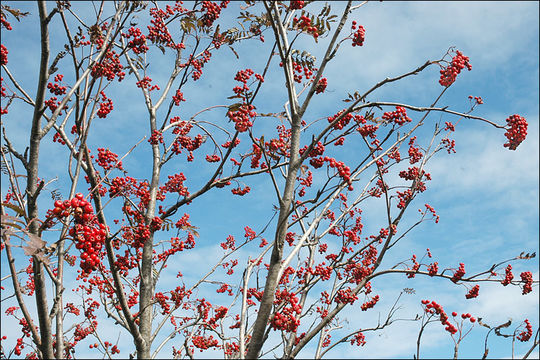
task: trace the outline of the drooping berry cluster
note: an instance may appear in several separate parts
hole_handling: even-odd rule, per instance
[[[464,296],[468,299],[476,298],[478,296],[479,292],[479,285],[476,285]]]
[[[100,118],[106,118],[109,113],[114,109],[112,100],[106,96],[106,95],[103,90],[100,93],[102,97],[102,102],[100,103],[100,107],[98,111],[97,112],[97,116]]]
[[[526,327],[525,331],[522,331],[517,337],[518,340],[522,342],[524,342],[528,341],[532,337],[533,331],[532,326],[528,319],[526,319],[524,320]]]
[[[7,65],[8,61],[7,55],[9,53],[6,47],[2,44],[0,46],[0,65]]]
[[[525,118],[524,118],[519,115],[515,114],[506,119],[507,125],[510,126],[505,135],[509,141],[502,146],[510,148],[508,150],[515,150],[525,139],[527,134],[527,130],[528,124]]]
[[[80,258],[81,262],[80,266],[83,271],[83,276],[95,270],[100,263],[103,256],[101,250],[106,238],[106,230],[104,225],[97,222],[92,205],[84,199],[83,194],[77,193],[73,199],[63,201],[57,200],[52,213],[59,219],[68,217],[73,214],[75,225],[69,229],[69,235],[73,237],[74,242],[77,249],[81,250]]]
[[[524,295],[531,292],[532,290],[533,277],[531,272],[527,271],[528,272],[523,272],[520,274],[521,280],[525,283],[523,286],[522,294]]]
[[[365,40],[365,30],[363,26],[359,24],[357,29],[357,25],[356,21],[353,21],[352,24],[351,28],[354,32],[352,35],[352,46],[354,47],[358,46],[362,46]]]
[[[452,336],[453,334],[457,333],[458,329],[450,322],[448,316],[441,305],[434,301],[422,300],[421,302],[425,307],[425,311],[426,313],[439,315],[439,319],[442,325],[445,325],[445,330],[449,332]],[[452,314],[454,317],[458,315],[454,311]]]
[[[466,67],[470,71],[472,67],[469,62],[469,57],[465,56],[458,50],[453,58],[451,63],[447,67],[440,70],[440,74],[441,74],[439,82],[442,86],[447,87],[454,83],[456,79],[458,74],[460,73],[462,69]]]
[[[379,295],[376,295],[369,301],[362,304],[361,309],[362,311],[366,311],[369,309],[374,307],[379,300]]]
[[[505,277],[501,282],[501,284],[504,286],[508,286],[506,285],[510,284],[514,277],[514,276],[511,270],[512,270],[512,267],[510,263],[506,268],[505,271]]]

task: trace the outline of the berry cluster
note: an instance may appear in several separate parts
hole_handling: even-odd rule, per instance
[[[476,285],[464,296],[468,299],[476,298],[478,296],[479,292],[479,285]]]
[[[516,150],[520,143],[524,141],[526,137],[527,133],[527,129],[528,125],[526,119],[516,114],[515,114],[506,119],[507,125],[510,126],[505,135],[509,141],[502,146],[510,148],[508,150]]]
[[[144,78],[137,82],[136,83],[137,87],[144,89],[148,88],[148,91],[159,90],[160,90],[160,87],[158,85],[154,85],[150,86],[151,84],[152,79],[147,76],[144,77]]]
[[[245,186],[244,188],[239,187],[237,188],[231,189],[232,194],[233,194],[237,195],[242,196],[250,192],[250,188],[249,186]]]
[[[456,51],[456,55],[452,59],[452,61],[449,66],[440,70],[440,74],[441,74],[439,82],[441,86],[448,87],[454,83],[456,79],[458,74],[460,73],[462,69],[466,67],[470,71],[472,67],[469,62],[469,58],[463,55],[460,51]]]
[[[161,131],[156,129],[156,130],[153,131],[148,141],[150,144],[155,145],[159,144],[164,142],[163,137],[163,135]]]
[[[334,301],[338,304],[354,304],[354,303],[358,298],[358,296],[354,293],[350,287],[345,288],[347,289],[342,289],[338,290],[334,299]]]
[[[91,204],[85,200],[83,194],[77,193],[73,199],[63,201],[57,200],[54,204],[55,206],[52,212],[58,219],[67,217],[72,214],[76,223],[69,231],[69,235],[73,237],[77,249],[81,250],[80,258],[81,262],[80,266],[84,273],[88,274],[97,268],[101,261],[102,254],[101,250],[105,240],[106,234],[105,226],[97,221],[93,212],[93,208]]]
[[[428,267],[429,276],[433,276],[437,274],[438,270],[438,262],[431,263]]]
[[[505,277],[501,282],[501,284],[504,286],[508,286],[506,285],[510,284],[514,277],[514,276],[511,270],[512,270],[512,267],[510,263],[506,268],[505,271]]]
[[[97,116],[100,118],[106,118],[109,113],[113,110],[113,103],[111,99],[107,97],[103,90],[100,93],[102,97],[102,103],[100,103],[100,107],[98,111],[97,112]]]
[[[369,308],[373,308],[375,305],[379,300],[379,295],[375,295],[370,301],[366,302],[361,306],[361,310],[364,311],[368,310]]]
[[[524,342],[528,341],[532,337],[533,331],[532,326],[528,319],[525,319],[524,321],[526,326],[526,330],[521,332],[517,337],[518,340],[522,342]]]
[[[123,170],[122,163],[120,160],[118,163],[118,155],[112,152],[108,149],[100,148],[98,148],[98,158],[97,162],[99,166],[101,166],[104,170],[108,170],[112,169],[117,168],[120,170]]]
[[[145,53],[150,49],[146,45],[146,37],[142,33],[142,31],[138,28],[131,27],[128,31],[128,33],[123,33],[122,36],[128,39],[133,36],[133,40],[129,41],[127,45],[128,48],[132,49],[135,54]]]
[[[118,82],[122,81],[125,76],[125,72],[123,72],[123,66],[120,62],[118,54],[114,50],[110,50],[105,54],[100,63],[94,65],[91,72],[92,77],[96,78],[105,77],[108,81],[112,81],[116,77],[118,77]]]
[[[219,18],[221,10],[227,6],[230,1],[222,1],[219,5],[211,1],[202,1],[202,8],[205,12],[201,19],[203,25],[208,27],[212,26],[215,21]]]
[[[315,89],[316,94],[323,93],[325,90],[327,86],[327,78],[321,78],[318,83],[316,88]]]
[[[396,106],[396,110],[392,112],[385,112],[382,117],[383,120],[392,121],[393,121],[398,125],[402,125],[407,122],[411,122],[412,120],[408,117],[406,113],[406,109],[400,106]]]
[[[442,325],[445,325],[445,330],[454,335],[458,330],[454,325],[450,323],[448,315],[445,312],[442,306],[434,301],[422,300],[422,304],[425,305],[425,312],[427,313],[439,315]],[[455,316],[458,314],[454,312],[452,315]]]
[[[305,5],[303,0],[291,0],[289,5],[289,9],[291,10],[302,9],[304,6]]]
[[[211,155],[206,155],[206,161],[211,163],[215,162],[219,162],[221,159],[219,155],[215,154]]]
[[[54,85],[53,83],[49,83],[48,82],[47,87],[52,94],[57,95],[62,95],[66,94],[67,89],[68,88],[64,86],[60,86],[58,83],[63,80],[63,75],[59,74],[57,76],[56,74],[54,81],[55,81]]]
[[[216,338],[215,340],[211,334],[209,337],[199,336],[194,336],[192,342],[195,347],[199,348],[201,352],[212,347],[217,347],[219,343],[219,342]]]
[[[300,18],[296,18],[298,17],[293,18],[293,27],[300,30],[312,35],[315,39],[317,39],[319,35],[319,31],[317,27],[312,25],[312,20],[308,17],[304,15],[303,14]]]
[[[521,280],[525,283],[523,286],[522,294],[524,295],[531,292],[532,290],[532,284],[533,282],[532,273],[528,271],[527,272],[523,272],[520,274]]]
[[[300,320],[295,316],[301,314],[302,306],[299,302],[299,300],[295,293],[290,293],[285,289],[281,291],[277,289],[274,304],[277,306],[283,303],[291,305],[289,306],[285,306],[280,312],[276,312],[270,324],[274,330],[281,330],[287,332],[295,332],[300,324]]]
[[[9,53],[6,47],[2,44],[0,46],[0,65],[7,65],[8,61],[7,55]]]
[[[52,97],[48,100],[44,101],[44,105],[50,109],[52,113],[54,113],[60,104],[62,102],[58,101],[57,102],[57,97]],[[62,111],[61,111],[57,114],[60,116],[62,115]],[[66,109],[67,109],[67,105],[63,108]]]
[[[478,105],[483,104],[483,99],[481,97],[475,96],[470,95],[469,97],[468,95],[469,100],[473,101],[472,100],[474,99],[475,104]]]
[[[358,25],[358,30],[356,21],[353,21],[352,24],[351,28],[354,32],[352,35],[352,46],[354,47],[358,46],[362,46],[364,41],[365,41],[365,30],[363,26],[362,25]]]
[[[176,106],[180,105],[180,102],[185,101],[186,101],[183,96],[183,94],[178,88],[175,95],[174,94],[172,98],[174,102],[174,103]]]
[[[459,265],[460,265],[459,269],[454,273],[452,278],[451,279],[452,282],[456,283],[460,280],[462,279],[462,278],[465,274],[465,270],[464,263],[460,263]]]

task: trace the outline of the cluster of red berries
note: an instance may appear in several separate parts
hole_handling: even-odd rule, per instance
[[[452,323],[450,323],[448,315],[445,312],[442,306],[434,301],[422,300],[422,304],[426,306],[425,313],[436,314],[440,316],[439,320],[441,321],[442,325],[445,325],[445,330],[454,335],[458,330]],[[456,312],[451,313],[454,317],[458,315]]]
[[[316,94],[323,93],[325,90],[327,86],[327,78],[321,78],[318,83],[316,88],[315,89]]]
[[[128,48],[132,49],[135,54],[145,53],[150,49],[146,45],[146,37],[142,33],[142,31],[138,28],[131,27],[128,31],[128,33],[123,33],[122,36],[129,39],[131,36],[134,39],[130,41],[127,45]]]
[[[290,2],[289,9],[291,10],[302,9],[304,6],[305,5],[303,0],[291,0]]]
[[[515,114],[506,119],[507,125],[510,126],[505,135],[509,141],[502,146],[510,148],[508,150],[516,150],[520,143],[524,141],[526,137],[528,124],[525,118],[524,118],[519,115]]]
[[[172,193],[176,193],[182,196],[189,196],[188,188],[184,186],[183,183],[186,179],[185,175],[182,173],[178,173],[180,174],[169,175],[168,180],[160,189],[163,193],[168,192]]]
[[[355,31],[352,35],[353,36],[352,40],[352,46],[354,47],[358,46],[362,46],[364,41],[365,41],[365,30],[363,26],[362,25],[358,25],[358,30],[356,21],[353,21],[352,24],[351,28],[354,32]]]
[[[359,332],[353,336],[350,341],[351,345],[364,346],[366,343],[365,339],[365,335],[361,332]]]
[[[150,86],[151,84],[152,79],[147,76],[144,77],[144,78],[137,82],[136,83],[137,87],[144,89],[148,88],[148,91],[159,90],[160,90],[160,87],[158,85],[154,85]]]
[[[256,116],[256,111],[252,111],[256,108],[251,104],[242,104],[238,110],[234,111],[228,111],[227,115],[235,124],[235,129],[240,132],[246,132],[249,128],[253,126],[251,119]]]
[[[438,270],[438,262],[434,262],[428,266],[428,272],[430,276],[433,276],[437,274]]]
[[[0,65],[7,65],[8,61],[7,54],[8,56],[8,51],[6,47],[2,44],[0,46]]]
[[[100,103],[100,107],[98,111],[97,112],[97,116],[100,118],[106,118],[109,113],[113,110],[113,103],[111,99],[107,97],[103,90],[102,92],[101,90],[102,101],[104,102]]]
[[[469,100],[470,100],[474,99],[475,103],[476,104],[478,105],[483,104],[483,99],[481,97],[475,96],[470,95],[469,97],[468,95]]]
[[[177,90],[175,96],[174,94],[172,98],[173,100],[175,105],[178,106],[182,101],[186,101],[183,96],[183,93],[179,90]]]
[[[311,35],[316,39],[317,39],[319,35],[319,31],[317,27],[316,26],[312,26],[312,20],[308,17],[304,15],[303,15],[299,18],[295,17],[294,19],[293,17],[293,27],[302,31],[304,31]]]
[[[204,350],[209,349],[209,348],[218,346],[219,342],[216,338],[215,340],[211,334],[209,337],[199,336],[194,336],[192,342],[195,347],[199,348],[201,352]]]
[[[63,145],[65,145],[66,144],[64,140],[62,138],[60,133],[56,132],[53,137],[53,142],[58,142]]]
[[[211,155],[206,155],[206,161],[211,163],[215,162],[219,162],[221,159],[219,155],[215,154]]]
[[[44,105],[50,109],[52,113],[54,113],[60,104],[62,102],[58,101],[57,102],[57,97],[52,97],[48,100],[44,101]],[[60,116],[62,115],[62,111],[61,111],[57,114]],[[66,109],[67,109],[67,105],[63,108]]]
[[[161,131],[156,129],[156,130],[153,131],[148,141],[150,144],[155,145],[159,144],[164,142],[163,137],[163,135]]]
[[[464,296],[468,299],[476,298],[478,296],[479,292],[479,285],[476,285]]]
[[[108,149],[100,148],[98,148],[98,158],[97,162],[99,166],[100,166],[105,170],[109,170],[114,168],[118,168],[119,170],[123,170],[122,163],[122,161],[118,162],[118,155],[112,152]]]
[[[533,282],[532,273],[528,271],[527,272],[523,272],[520,274],[521,280],[525,283],[523,287],[522,294],[524,295],[531,292],[532,290],[532,284]]]
[[[455,130],[455,125],[450,122],[445,122],[446,127],[445,128],[445,129],[443,130],[448,131],[448,130],[454,132]]]
[[[512,270],[512,267],[510,263],[506,268],[505,271],[505,277],[501,282],[501,284],[504,286],[508,286],[506,285],[510,284],[514,277],[514,276],[511,270]]]
[[[532,326],[528,319],[526,319],[524,320],[526,327],[525,331],[522,331],[517,337],[518,340],[522,342],[524,342],[528,341],[532,337],[533,331]]]
[[[369,308],[373,308],[375,305],[379,300],[379,295],[375,295],[370,301],[366,302],[361,306],[361,310],[364,311],[368,310]]]
[[[112,81],[116,77],[118,77],[118,82],[122,81],[125,76],[125,72],[123,72],[123,66],[120,62],[119,55],[113,50],[109,50],[104,56],[101,63],[95,64],[91,72],[92,77],[96,78],[105,77],[108,81]]]
[[[441,140],[442,147],[446,149],[448,153],[448,154],[455,153],[456,153],[455,146],[455,140],[451,140],[447,138],[445,138]]]
[[[231,192],[236,195],[242,196],[250,192],[250,188],[249,186],[245,186],[244,188],[239,187],[237,188],[231,189]]]
[[[405,208],[405,207],[409,201],[413,198],[413,191],[410,189],[408,189],[403,192],[397,191],[396,193],[398,197],[399,203],[397,204],[397,208],[401,209]]]
[[[276,306],[285,302],[291,306],[285,306],[280,312],[276,312],[270,324],[274,330],[278,329],[287,332],[295,332],[300,324],[300,320],[295,316],[301,314],[302,306],[299,302],[299,300],[295,293],[289,292],[285,289],[283,291],[277,290],[274,303]]]
[[[462,279],[462,278],[465,274],[465,267],[464,263],[460,263],[459,265],[460,265],[459,269],[454,273],[452,278],[451,279],[452,282],[456,283],[460,280]]]
[[[352,289],[349,287],[345,288],[347,289],[342,289],[338,290],[334,299],[334,301],[338,304],[342,303],[343,304],[354,304],[354,302],[358,299],[357,295],[353,293]]]
[[[442,86],[447,87],[454,83],[456,79],[458,74],[460,73],[462,69],[466,67],[470,71],[472,67],[469,62],[469,57],[465,56],[458,50],[455,55],[452,59],[452,61],[449,66],[440,70],[440,74],[441,74],[439,82]]]
[[[219,18],[221,10],[227,7],[229,1],[222,1],[220,5],[211,1],[202,1],[202,8],[205,12],[201,19],[203,25],[208,27],[212,26],[215,21]]]
[[[416,136],[415,136],[410,139],[409,144],[408,155],[409,153],[409,160],[410,164],[413,164],[420,161],[421,160],[423,156],[420,148],[419,147],[415,147],[414,144],[416,140]]]
[[[67,88],[67,87],[58,85],[58,82],[62,81],[63,77],[63,75],[59,74],[57,75],[56,75],[54,79],[55,83],[49,83],[48,82],[47,87],[52,94],[57,95],[61,95],[66,94]]]
[[[95,270],[101,261],[101,250],[105,240],[106,234],[106,230],[104,225],[97,222],[94,214],[92,205],[84,199],[83,194],[77,193],[73,199],[63,201],[57,200],[54,204],[55,206],[52,212],[57,218],[65,218],[71,214],[74,216],[75,224],[69,231],[69,235],[73,237],[77,249],[81,250],[81,269],[87,274]]]
[[[392,112],[385,112],[382,117],[383,120],[392,121],[394,121],[396,124],[401,126],[407,122],[411,122],[412,120],[407,116],[406,109],[400,106],[396,106],[396,110]]]

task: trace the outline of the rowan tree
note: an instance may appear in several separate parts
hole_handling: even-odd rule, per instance
[[[531,271],[514,272],[512,266],[535,257],[534,249],[518,249],[513,258],[481,259],[482,270],[470,272],[466,263],[442,264],[430,249],[415,254],[403,242],[426,222],[440,222],[437,210],[424,199],[432,181],[429,164],[456,151],[454,136],[463,122],[478,122],[499,132],[500,146],[514,152],[527,137],[528,122],[521,114],[508,114],[507,119],[493,119],[475,114],[484,101],[479,95],[463,95],[466,110],[453,109],[444,102],[456,82],[473,68],[474,60],[455,47],[441,49],[440,56],[372,84],[358,84],[350,94],[324,71],[347,49],[354,48],[359,55],[371,32],[361,24],[361,13],[366,2],[327,3],[304,1],[248,1],[238,4],[227,1],[165,2],[129,1],[81,3],[37,1],[31,14],[19,3],[1,4],[2,40],[26,26],[39,26],[39,46],[2,46],[2,258],[3,299],[17,304],[4,308],[2,315],[21,326],[13,332],[2,324],[2,357],[73,358],[89,352],[95,356],[143,358],[217,356],[236,358],[324,356],[338,346],[364,346],[374,332],[408,321],[417,323],[418,336],[415,357],[421,357],[422,336],[433,327],[443,327],[454,343],[453,352],[457,359],[460,343],[474,329],[485,328],[486,341],[477,348],[487,356],[494,335],[530,344],[529,353],[538,345],[538,326],[532,318],[497,325],[470,313],[446,310],[436,291],[407,314],[398,313],[402,298],[414,293],[414,281],[427,276],[462,288],[463,302],[475,300],[486,282],[520,288],[526,297],[537,283]],[[432,77],[431,100],[421,104],[380,98],[380,90],[421,74]],[[39,62],[39,69],[29,84],[9,58],[20,50]],[[385,296],[393,302],[376,323],[346,323],[349,316],[377,311],[377,303]],[[410,280],[410,286],[384,294],[379,290],[385,279],[399,276]],[[252,219],[253,194],[258,194],[268,218]],[[210,198],[228,214],[218,218],[204,201]],[[216,63],[224,69],[220,78],[209,78],[205,71]],[[208,213],[207,223],[196,223],[189,217],[195,210]],[[210,238],[207,228],[220,227],[221,238]],[[211,90],[217,84],[227,84],[227,93]],[[54,167],[55,176],[42,175],[46,167]],[[190,257],[201,259],[197,267],[188,266]],[[365,216],[378,219],[365,227]],[[20,126],[21,114],[30,114]]]

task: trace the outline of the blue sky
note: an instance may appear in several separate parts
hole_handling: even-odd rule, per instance
[[[502,124],[509,115],[520,114],[529,121],[528,139],[514,152],[503,148],[504,132],[474,120],[461,120],[455,135],[457,154],[439,153],[426,167],[433,177],[427,191],[416,199],[403,225],[416,222],[415,211],[428,201],[441,217],[439,224],[427,222],[411,232],[385,261],[389,266],[429,247],[440,268],[455,267],[462,261],[470,273],[487,269],[495,262],[516,256],[522,251],[538,253],[539,121],[538,97],[539,25],[538,2],[372,2],[362,7],[351,17],[366,28],[366,41],[362,48],[341,47],[341,52],[324,73],[329,83],[325,97],[317,98],[307,116],[313,119],[332,115],[343,106],[347,92],[364,91],[387,76],[395,76],[442,56],[450,46],[455,46],[470,58],[473,69],[461,73],[457,81],[445,94],[442,103],[458,111],[467,111],[469,104],[467,95],[481,96],[485,102],[474,113]],[[492,326],[512,318],[516,326],[527,317],[538,328],[538,286],[528,296],[522,296],[520,289],[482,283],[479,298],[465,301],[466,288],[451,283],[419,278],[410,281],[403,276],[389,276],[373,283],[374,292],[382,298],[375,308],[368,312],[348,311],[346,326],[369,327],[376,324],[378,316],[384,316],[403,287],[413,287],[417,293],[401,297],[400,317],[409,318],[421,312],[420,299],[437,300],[447,311],[470,312]],[[244,180],[254,190],[243,198],[232,196],[229,191],[210,192],[179,213],[187,212],[201,235],[197,248],[178,257],[187,282],[194,281],[210,264],[207,258],[220,256],[219,244],[230,234],[241,240],[246,224],[259,232],[269,220],[276,200],[268,178]],[[226,48],[215,54],[199,82],[188,84],[183,92],[187,102],[177,111],[186,119],[205,106],[231,103],[225,98],[232,94],[232,79],[237,70],[249,67],[260,73],[273,36],[268,30],[265,43],[254,42],[238,45],[239,60]],[[122,155],[148,132],[145,109],[138,89],[121,85],[113,84],[106,92],[114,101],[115,109],[105,121],[97,119],[89,141],[93,148],[105,146]],[[2,41],[9,49],[9,67],[30,94],[34,93],[39,57],[35,3],[6,3],[32,14],[20,23],[12,21],[14,31],[2,33]],[[417,322],[399,322],[377,333],[366,333],[367,344],[362,348],[338,346],[327,355],[332,358],[347,357],[388,358],[413,356],[419,326]],[[440,90],[437,67],[433,67],[415,78],[382,88],[371,95],[371,99],[427,105]],[[274,65],[255,104],[260,113],[282,111],[286,98],[281,71]],[[66,179],[65,149],[52,142],[43,146],[44,161],[39,174],[46,179],[60,178],[51,188],[57,188],[67,197]],[[433,323],[423,342],[422,356],[430,358],[448,358],[453,350],[451,339],[439,323]],[[22,104],[14,104],[3,121],[14,144],[21,149],[25,147],[30,109]],[[132,177],[148,178],[149,146],[145,141],[122,162]],[[211,173],[212,168],[186,162],[184,153],[165,170],[170,171],[180,168],[188,177],[187,185],[191,189]],[[362,208],[366,236],[384,225],[384,207],[374,201]],[[476,326],[460,347],[460,356],[466,358],[481,357],[485,330]],[[168,72],[167,58],[154,50],[149,76],[162,87]],[[502,338],[490,337],[490,357],[511,357],[511,342]],[[264,118],[256,124],[256,133],[275,137],[276,121]],[[513,264],[516,274],[530,269],[538,281],[538,259]],[[428,125],[419,130],[418,136],[428,135],[436,121],[456,121],[451,116],[428,117]],[[205,114],[209,121],[225,121],[223,109],[216,109]],[[311,38],[298,39],[297,45],[319,55]],[[233,3],[223,14],[223,21],[233,23],[231,15],[238,4]],[[65,38],[52,36],[53,49],[61,49]],[[354,159],[355,152],[346,148],[340,153],[343,160]],[[111,325],[101,330],[115,338],[121,332]],[[162,277],[168,287],[175,279],[176,270]],[[10,317],[1,322],[3,335],[13,323]],[[515,344],[517,356],[529,349],[527,344]],[[120,345],[125,357],[132,346],[124,340]],[[271,239],[275,222],[263,236]],[[41,206],[43,212],[51,206],[45,198]],[[209,287],[198,296],[213,296]],[[80,8],[91,12],[89,4],[76,4]],[[305,357],[312,357],[312,348],[306,348]],[[58,23],[53,23],[51,33],[59,30]],[[7,268],[3,257],[2,276],[6,274]],[[331,3],[336,9],[343,6],[342,2]],[[240,258],[245,260],[249,254],[241,251]],[[79,357],[85,357],[83,346],[78,352]],[[2,181],[2,193],[8,186]]]

